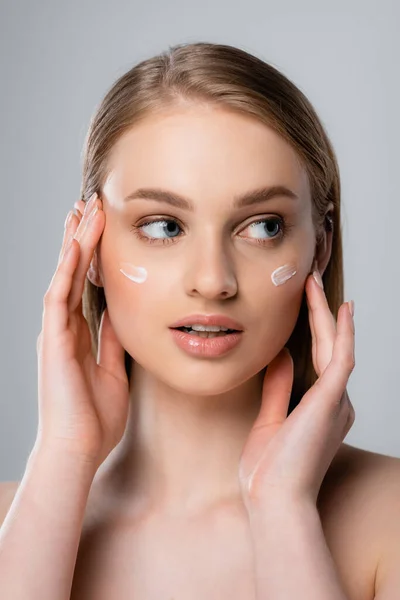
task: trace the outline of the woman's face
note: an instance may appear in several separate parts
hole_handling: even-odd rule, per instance
[[[98,248],[98,264],[111,320],[121,344],[141,366],[169,386],[185,393],[206,395],[226,392],[254,376],[273,359],[289,339],[297,320],[306,279],[311,269],[315,252],[315,234],[312,222],[310,190],[306,173],[293,149],[271,129],[252,118],[219,108],[194,106],[153,116],[136,125],[117,142],[110,157],[109,175],[101,194],[106,223]],[[206,360],[189,355],[175,344],[169,328],[176,320],[196,313],[228,315],[244,325],[241,343],[223,356]],[[278,196],[242,207],[235,206],[235,199],[256,189],[279,185],[289,188],[297,197]],[[186,198],[192,206],[191,210],[156,200],[152,194],[148,198],[124,199],[140,188],[158,188]],[[297,272],[284,283],[275,286],[270,275],[283,265],[292,265]],[[130,279],[119,270],[133,268],[137,281]]]

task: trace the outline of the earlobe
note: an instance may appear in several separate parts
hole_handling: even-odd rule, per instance
[[[97,287],[103,287],[103,284],[101,278],[96,270],[91,266],[90,267],[87,273],[87,277],[91,283]]]
[[[97,253],[97,248],[96,248],[93,255],[88,272],[87,273],[87,277],[92,284],[98,287],[104,287],[100,272]]]
[[[318,244],[315,252],[314,261],[321,275],[322,276],[330,260],[331,256],[332,249],[333,231],[333,220],[331,228],[330,223],[324,230],[322,240]],[[328,221],[324,222],[328,224]]]

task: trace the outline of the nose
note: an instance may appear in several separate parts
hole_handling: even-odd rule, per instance
[[[234,296],[237,292],[237,282],[233,262],[227,250],[221,242],[208,240],[202,245],[192,249],[193,255],[188,258],[184,280],[185,289],[189,295],[198,295],[208,299],[225,299]]]

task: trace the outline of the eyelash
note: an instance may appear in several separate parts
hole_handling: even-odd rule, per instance
[[[144,241],[149,244],[160,243],[163,245],[173,243],[178,238],[182,236],[180,234],[174,238],[153,238],[142,233],[142,228],[153,223],[167,223],[172,222],[177,223],[180,228],[180,225],[176,219],[168,218],[158,219],[147,221],[139,225],[132,225],[131,230],[139,239]],[[281,217],[269,217],[267,218],[258,220],[246,226],[246,229],[251,226],[266,222],[277,221],[281,228],[281,232],[276,237],[268,239],[264,239],[261,241],[257,241],[261,238],[251,238],[259,245],[265,246],[268,245],[274,245],[281,241],[286,237],[288,233],[293,227],[293,225],[289,224]]]

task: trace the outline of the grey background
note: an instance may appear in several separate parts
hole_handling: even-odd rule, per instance
[[[339,0],[333,2],[284,0],[272,2],[217,0],[202,3],[184,0],[135,2],[67,1],[1,1],[0,8],[1,93],[0,98],[1,207],[1,308],[0,481],[21,479],[36,433],[38,412],[36,340],[41,328],[43,296],[55,271],[66,214],[80,194],[81,152],[90,117],[108,87],[134,64],[177,43],[203,41],[232,44],[244,49],[275,65],[308,95],[327,130],[338,156],[342,179],[345,274],[345,300],[355,300],[356,366],[347,388],[356,412],[356,420],[345,442],[365,449],[400,457],[400,423],[398,371],[400,327],[399,304],[399,195],[398,188],[400,123],[399,116],[399,3]]]

